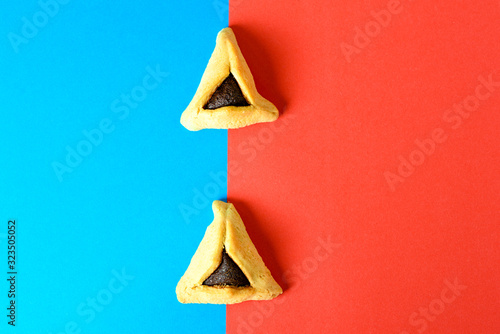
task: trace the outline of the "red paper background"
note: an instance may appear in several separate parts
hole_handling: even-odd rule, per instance
[[[285,289],[284,294],[271,302],[249,302],[227,307],[227,333],[500,333],[499,252],[499,171],[500,87],[496,87],[485,100],[474,100],[480,76],[500,82],[500,1],[467,2],[401,1],[385,27],[373,23],[373,13],[392,6],[393,1],[253,1],[231,0],[229,21],[254,76],[259,92],[276,104],[282,113],[277,122],[229,131],[228,200],[235,203],[257,248],[276,279]],[[391,189],[383,173],[398,173],[399,156],[421,163]],[[371,36],[348,60],[341,50],[342,43],[353,45],[357,30],[368,26]],[[434,131],[440,134],[433,153],[422,158],[415,141],[431,138]],[[481,103],[466,118],[451,109],[464,101]],[[321,240],[330,237],[332,245],[329,253],[320,253]],[[456,281],[463,289],[453,294],[446,286]],[[483,97],[488,91],[481,87],[478,93]]]

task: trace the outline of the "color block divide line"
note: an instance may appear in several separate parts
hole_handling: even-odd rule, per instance
[[[494,0],[479,4],[438,4],[428,1],[389,1],[365,3],[326,1],[284,3],[260,1],[229,1],[229,20],[261,94],[275,104],[281,112],[276,122],[228,131],[228,200],[235,204],[259,253],[284,291],[283,295],[270,302],[247,302],[227,307],[227,333],[248,333],[497,333],[500,329],[497,313],[500,299],[496,283],[500,277],[498,244],[499,162],[498,141],[500,91],[499,28],[500,9]]]

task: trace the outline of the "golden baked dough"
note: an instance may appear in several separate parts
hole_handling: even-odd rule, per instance
[[[218,201],[214,201],[212,207],[214,214],[214,219],[207,229],[205,235],[193,257],[185,273],[180,280],[176,289],[177,298],[182,303],[234,304],[248,300],[267,300],[275,298],[282,293],[282,289],[274,279],[251,241],[243,223],[233,204]],[[208,286],[202,284],[221,264],[223,248],[245,275],[249,282],[250,286]]]
[[[227,129],[238,128],[261,122],[270,122],[276,120],[279,115],[277,108],[269,101],[264,98],[257,92],[251,72],[239,48],[234,34],[231,28],[225,28],[218,33],[216,46],[203,75],[199,86],[191,102],[181,116],[181,124],[189,130],[195,131],[207,128]],[[204,107],[218,88],[231,73],[234,77],[248,105],[244,106],[224,106],[213,109],[205,109]]]

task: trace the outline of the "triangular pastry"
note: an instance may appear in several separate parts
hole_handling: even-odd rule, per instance
[[[277,108],[269,101],[264,98],[258,93],[250,70],[239,48],[234,34],[231,28],[225,28],[218,33],[216,46],[203,75],[199,86],[191,102],[181,116],[181,124],[190,130],[195,131],[207,128],[225,129],[238,128],[261,122],[270,122],[276,120],[279,115]]]
[[[282,293],[282,289],[274,279],[258,253],[249,236],[242,221],[233,204],[218,201],[214,201],[212,206],[214,214],[214,220],[208,227],[205,234],[186,271],[178,283],[176,290],[178,300],[183,303],[233,304],[249,300],[268,300],[274,298]]]

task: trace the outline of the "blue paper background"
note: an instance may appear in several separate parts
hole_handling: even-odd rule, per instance
[[[214,46],[217,32],[227,25],[227,2],[217,1],[174,2],[168,1],[70,1],[56,8],[53,1],[9,1],[3,3],[0,24],[0,86],[0,160],[0,250],[0,310],[7,308],[6,241],[7,221],[15,218],[17,223],[17,316],[15,329],[7,325],[6,311],[1,311],[1,333],[225,333],[225,307],[210,305],[182,305],[176,301],[175,285],[187,266],[212,218],[211,201],[226,197],[227,131],[206,130],[190,133],[179,124],[180,115],[193,96]],[[64,164],[69,151],[78,149],[87,154],[78,162],[73,156],[73,167],[59,178],[54,170],[54,162]],[[22,43],[13,42],[14,34],[23,37],[24,16],[31,24],[35,20],[39,26],[36,33],[29,31]],[[156,69],[169,75],[158,80],[147,79],[149,90],[141,88],[148,73]],[[132,93],[141,98],[128,105],[120,99]],[[108,123],[101,138],[96,132],[101,122]],[[89,147],[84,131],[94,134],[94,143]],[[44,3],[53,5],[45,8],[52,16],[40,14]],[[116,278],[123,270],[129,277],[122,282]]]

